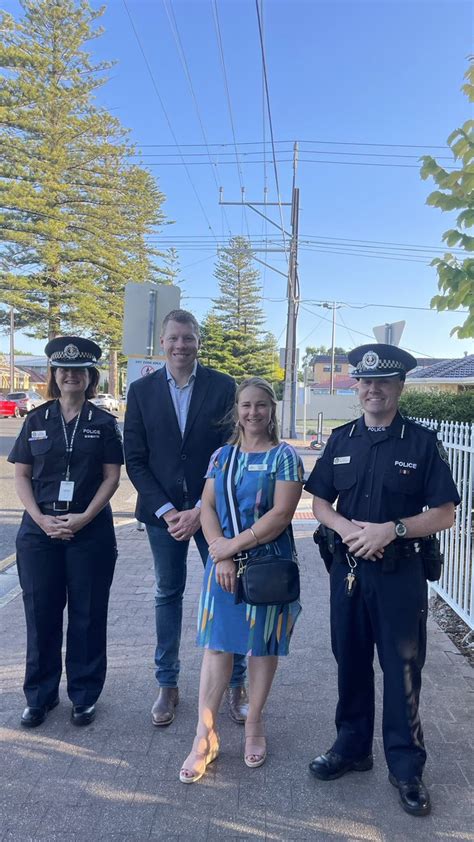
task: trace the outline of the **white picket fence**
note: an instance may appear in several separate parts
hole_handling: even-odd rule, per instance
[[[456,509],[454,526],[440,534],[441,548],[444,555],[444,561],[442,577],[438,583],[430,583],[431,588],[441,596],[470,627],[474,629],[474,531],[473,518],[474,496],[474,424],[444,421],[440,422],[417,418],[416,420],[437,431],[438,437],[446,448],[453,477],[461,497],[461,503]]]

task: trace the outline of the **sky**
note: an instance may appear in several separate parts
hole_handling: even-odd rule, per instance
[[[426,198],[436,185],[419,177],[419,156],[431,153],[448,167],[454,163],[445,139],[470,116],[468,100],[461,91],[472,43],[472,8],[470,2],[426,0],[258,0],[268,84],[270,116],[264,94],[261,47],[256,0],[109,0],[101,23],[106,32],[88,44],[93,60],[116,59],[107,83],[97,92],[97,103],[111,111],[129,130],[142,164],[150,168],[166,198],[164,209],[168,222],[153,240],[157,247],[178,249],[183,291],[181,305],[202,319],[219,291],[213,274],[217,248],[237,234],[249,235],[260,249],[255,256],[277,269],[278,273],[259,264],[267,328],[284,345],[286,316],[286,255],[268,250],[284,245],[278,229],[247,207],[219,204],[219,186],[225,201],[240,202],[242,185],[248,201],[268,202],[291,201],[294,141],[299,145],[296,183],[300,190],[299,249],[300,306],[297,336],[301,359],[306,346],[331,345],[331,310],[320,303],[336,301],[336,344],[348,348],[373,340],[373,326],[406,320],[400,344],[418,356],[455,357],[474,352],[474,341],[452,338],[449,331],[463,320],[463,315],[430,310],[430,298],[437,293],[437,275],[429,260],[443,253],[442,233],[453,225],[454,217],[426,205]],[[16,347],[40,354],[43,343],[17,335]],[[15,0],[3,0],[2,8],[18,17],[20,4]],[[263,209],[279,226],[280,207]],[[290,226],[289,207],[280,208],[287,232]],[[276,165],[272,162],[271,128],[273,132]],[[0,338],[0,349],[7,350],[8,338]]]

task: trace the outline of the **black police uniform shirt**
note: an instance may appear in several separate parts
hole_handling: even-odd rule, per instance
[[[68,459],[59,402],[55,400],[41,405],[27,415],[22,429],[8,457],[8,461],[32,465],[32,486],[35,499],[39,505],[58,501],[60,482],[65,479]],[[86,401],[82,408],[70,456],[69,479],[75,483],[71,510],[83,511],[93,498],[103,480],[103,464],[124,464],[121,432],[114,416]],[[76,420],[74,419],[65,426],[70,442]]]
[[[438,440],[436,432],[402,417],[398,412],[391,424],[382,431],[370,432],[363,417],[335,429],[330,436],[323,454],[316,464],[305,486],[306,491],[331,503],[337,499],[337,511],[346,518],[375,523],[380,523],[420,514],[425,506],[432,508],[451,502],[458,504],[460,499],[452,477],[444,448]]]

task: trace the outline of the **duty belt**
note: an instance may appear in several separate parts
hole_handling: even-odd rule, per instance
[[[52,513],[56,515],[59,514],[65,514],[71,512],[75,513],[82,512],[87,508],[87,504],[82,504],[74,502],[64,501],[49,501],[38,504],[43,514],[48,514]]]
[[[422,543],[420,539],[396,539],[385,547],[383,560],[387,562],[394,561],[398,558],[403,558],[410,557],[414,554],[420,554],[422,551]],[[337,559],[345,564],[347,555],[348,549],[342,542],[336,542],[335,550]],[[366,561],[362,558],[358,558],[358,561]]]

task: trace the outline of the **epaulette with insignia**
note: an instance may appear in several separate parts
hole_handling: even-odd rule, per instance
[[[410,424],[414,426],[418,429],[424,430],[425,432],[437,435],[436,430],[432,428],[422,421],[415,419],[407,417],[403,417],[404,422]]]
[[[353,425],[357,423],[358,419],[353,419],[343,424],[333,428],[332,432],[338,431],[343,429],[352,427]]]
[[[48,408],[54,403],[56,399],[51,399],[45,402],[44,402],[28,411],[26,414],[29,416],[42,410],[46,410]]]

